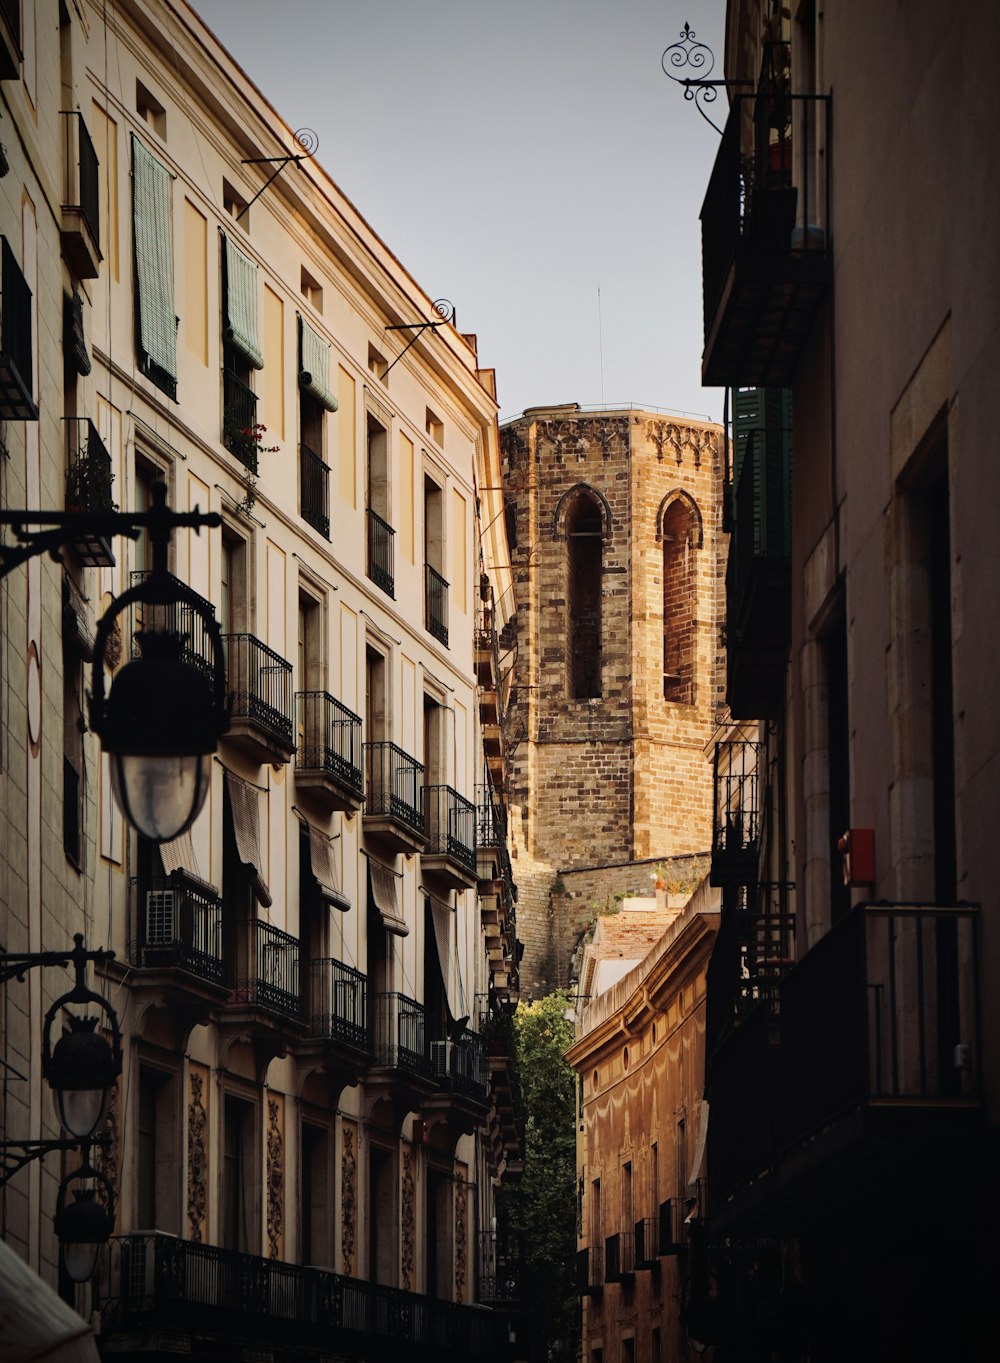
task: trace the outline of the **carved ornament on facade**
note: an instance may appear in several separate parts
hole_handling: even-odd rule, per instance
[[[341,1179],[342,1219],[342,1248],[343,1272],[347,1277],[353,1274],[355,1244],[356,1194],[356,1160],[354,1150],[354,1130],[344,1125]]]
[[[207,1115],[202,1099],[203,1080],[201,1075],[192,1073],[190,1077],[190,1098],[188,1108],[188,1153],[187,1214],[191,1240],[197,1243],[202,1241],[202,1229],[207,1209],[207,1162],[206,1145]]]
[[[583,439],[589,442],[595,442],[600,446],[603,458],[608,459],[614,454],[627,455],[629,446],[629,431],[627,419],[597,416],[577,424]]]
[[[546,441],[555,447],[556,463],[561,463],[570,455],[578,459],[586,458],[587,451],[587,442],[582,433],[582,423],[563,420],[551,420],[538,423],[538,442]]]
[[[119,1086],[117,1082],[111,1087],[104,1134],[106,1141],[94,1148],[94,1164],[98,1171],[104,1175],[117,1198],[118,1188],[120,1142],[119,1121]],[[98,1180],[97,1189],[98,1200],[106,1205],[108,1198],[107,1186]]]
[[[412,1164],[412,1154],[407,1148],[402,1152],[401,1223],[401,1285],[404,1290],[411,1290],[413,1277],[414,1259],[414,1233],[415,1217],[414,1208],[415,1188]]]
[[[271,1097],[268,1101],[267,1164],[267,1232],[270,1258],[279,1258],[283,1231],[284,1192],[283,1137],[279,1122],[279,1102]]]
[[[462,1303],[465,1299],[467,1248],[466,1199],[464,1182],[457,1179],[455,1187],[455,1279],[456,1301]]]

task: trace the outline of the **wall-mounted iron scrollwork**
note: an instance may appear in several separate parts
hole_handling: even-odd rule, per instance
[[[670,79],[684,86],[684,100],[692,101],[703,118],[719,133],[723,131],[708,114],[704,106],[716,102],[718,85],[726,85],[726,81],[713,81],[709,79],[715,64],[714,55],[707,45],[697,40],[695,32],[686,21],[677,41],[668,46],[662,54],[661,65],[665,75]],[[696,76],[675,74],[684,70],[696,72]]]

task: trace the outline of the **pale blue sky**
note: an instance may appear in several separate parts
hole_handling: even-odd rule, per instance
[[[460,330],[477,332],[481,365],[496,368],[501,421],[532,405],[575,401],[656,406],[719,418],[722,392],[700,387],[701,301],[699,209],[720,138],[661,71],[661,54],[688,21],[721,61],[723,0],[411,0],[192,0],[194,7],[289,124],[318,132],[320,162],[428,294],[453,301]]]

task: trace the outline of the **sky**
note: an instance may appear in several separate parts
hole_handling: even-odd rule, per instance
[[[190,0],[194,8],[292,128],[310,127],[319,135],[317,159],[429,296],[452,301],[459,330],[477,333],[479,364],[496,370],[501,422],[532,406],[570,402],[660,408],[719,420],[723,390],[701,388],[702,313],[699,209],[720,138],[661,70],[661,53],[678,38],[686,20],[714,53],[720,75],[724,0],[278,0]]]

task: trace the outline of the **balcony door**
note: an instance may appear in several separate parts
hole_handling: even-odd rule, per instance
[[[426,1232],[427,1296],[450,1300],[453,1276],[452,1224],[453,1220],[454,1185],[449,1173],[431,1168],[427,1171],[426,1214]]]
[[[223,1164],[222,1175],[222,1228],[224,1249],[246,1253],[258,1253],[260,1247],[255,1233],[258,1184],[256,1165],[256,1103],[228,1093],[224,1100]]]
[[[372,1144],[369,1148],[369,1212],[368,1221],[369,1281],[388,1286],[397,1286],[397,1248],[395,1156],[393,1152]]]

